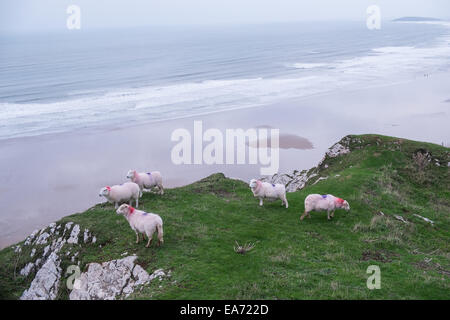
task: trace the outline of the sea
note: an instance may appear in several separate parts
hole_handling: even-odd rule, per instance
[[[129,126],[134,124],[172,119],[242,108],[253,108],[283,100],[404,82],[450,70],[450,23],[441,21],[429,22],[401,22],[383,21],[379,30],[369,30],[364,21],[342,22],[302,22],[259,25],[209,26],[185,26],[181,27],[153,26],[127,29],[67,30],[63,32],[27,34],[0,34],[0,140],[114,126]]]

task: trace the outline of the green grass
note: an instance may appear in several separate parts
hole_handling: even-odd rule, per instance
[[[432,144],[374,135],[352,136],[351,153],[335,158],[326,159],[320,168],[320,176],[330,177],[313,185],[314,179],[301,191],[288,194],[289,209],[282,208],[280,201],[268,202],[261,208],[245,182],[226,178],[221,174],[216,174],[188,186],[166,190],[163,196],[147,193],[143,196],[140,209],[160,214],[164,222],[164,246],[145,248],[145,242],[135,244],[135,235],[124,218],[117,215],[111,204],[100,204],[82,213],[66,217],[59,222],[73,221],[90,230],[97,238],[97,244],[76,245],[80,253],[81,268],[84,272],[87,264],[121,258],[124,252],[139,255],[138,262],[150,273],[159,268],[171,271],[171,277],[152,283],[131,295],[130,299],[444,299],[450,298],[450,235],[449,230],[450,208],[449,149]],[[13,246],[0,251],[0,298],[18,298],[29,285],[34,274],[24,278],[17,274],[29,259],[29,249],[25,246],[21,254],[14,253]],[[304,209],[304,198],[311,193],[330,193],[350,201],[351,212],[337,211],[333,220],[328,221],[325,213],[311,213],[312,217],[301,222],[299,218]],[[419,149],[425,149],[441,162],[441,167],[431,163],[420,173],[411,156]],[[381,290],[369,290],[366,286],[368,266],[376,264],[381,268]],[[256,242],[255,248],[243,256],[233,251],[234,243]],[[414,215],[415,213],[434,220],[434,227]],[[66,300],[68,293],[62,280],[60,298]],[[408,225],[395,219],[393,215],[400,215],[409,220]],[[72,263],[63,259],[63,270]],[[376,215],[381,210],[386,216]]]

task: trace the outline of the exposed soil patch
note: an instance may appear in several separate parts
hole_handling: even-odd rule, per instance
[[[450,270],[448,270],[442,267],[439,263],[435,263],[423,261],[419,261],[421,262],[414,263],[413,265],[423,270],[431,271],[435,271],[441,274],[443,274],[447,276],[450,276]]]
[[[367,250],[362,253],[362,257],[361,260],[364,261],[372,260],[381,262],[386,263],[392,262],[392,258],[396,256],[398,256],[398,254],[384,250],[374,251]]]
[[[310,232],[305,232],[312,238],[318,239],[322,240],[323,238],[319,233],[312,231],[308,231]]]

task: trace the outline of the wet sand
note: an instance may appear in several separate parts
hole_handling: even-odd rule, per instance
[[[450,75],[436,75],[406,83],[350,92],[344,92],[295,100],[281,101],[276,104],[255,108],[238,110],[135,126],[131,124],[122,128],[103,128],[80,130],[76,132],[0,141],[0,204],[1,208],[0,231],[0,248],[21,240],[34,230],[71,213],[81,212],[102,200],[98,195],[100,187],[124,182],[127,171],[132,168],[141,171],[159,170],[163,174],[165,187],[176,187],[190,183],[215,172],[223,172],[226,176],[247,180],[259,176],[260,165],[174,165],[171,160],[171,149],[177,143],[170,140],[174,129],[185,128],[193,134],[193,120],[203,120],[203,131],[209,128],[225,129],[274,128],[280,129],[280,173],[309,168],[317,164],[328,147],[347,134],[376,133],[441,144],[450,145],[450,105],[446,102],[450,88]]]

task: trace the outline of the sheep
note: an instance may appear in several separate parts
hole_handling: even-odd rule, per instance
[[[135,170],[129,170],[127,176],[127,178],[131,180],[133,182],[138,184],[142,193],[144,189],[150,189],[154,187],[155,186],[157,186],[159,190],[159,194],[163,195],[164,193],[162,182],[162,177],[160,172],[159,171],[155,171],[147,173],[139,173]]]
[[[254,179],[252,179],[249,184],[250,188],[256,198],[257,196],[260,200],[259,205],[262,206],[264,198],[275,199],[279,198],[282,201],[281,206],[285,205],[286,208],[288,208],[288,202],[286,196],[286,190],[284,184],[273,184]]]
[[[138,200],[141,195],[139,186],[135,183],[131,182],[127,182],[120,185],[115,185],[111,187],[107,186],[101,189],[99,195],[104,197],[111,203],[115,203],[115,209],[117,209],[119,203],[130,201],[128,202],[131,206],[133,198],[135,201],[136,207],[138,207]]]
[[[310,219],[310,211],[327,211],[328,220],[331,220],[330,216],[334,218],[334,211],[337,209],[344,209],[347,211],[351,210],[348,202],[340,198],[338,198],[330,194],[325,195],[315,194],[309,194],[306,198],[304,202],[305,206],[305,211],[300,218],[302,221],[307,214]]]
[[[156,214],[152,213],[148,213],[141,210],[138,210],[127,204],[122,204],[116,211],[116,213],[122,215],[126,218],[129,223],[131,228],[136,234],[136,243],[139,243],[139,233],[143,234],[142,235],[142,239],[144,240],[144,233],[148,236],[148,241],[146,247],[148,248],[151,244],[154,232],[157,231],[158,235],[158,247],[164,242],[163,237],[163,222],[160,216]]]

